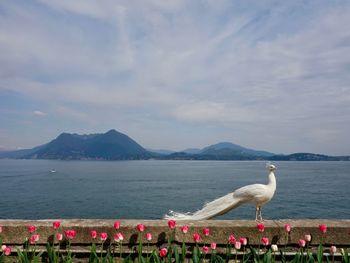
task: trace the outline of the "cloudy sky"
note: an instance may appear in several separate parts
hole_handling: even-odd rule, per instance
[[[48,142],[64,131],[82,134],[104,132],[113,128],[128,135],[147,148],[179,150],[190,147],[201,147],[222,141],[228,141],[248,147],[279,153],[312,152],[341,155],[350,153],[350,1],[312,0],[308,1],[216,0],[141,0],[74,0],[6,0],[0,2],[0,149],[28,148]]]

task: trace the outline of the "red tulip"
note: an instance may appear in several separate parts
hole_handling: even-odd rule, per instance
[[[102,232],[101,234],[100,232],[100,237],[101,241],[106,241],[108,237],[108,234],[104,232]]]
[[[288,234],[291,230],[291,225],[289,224],[285,224],[284,227],[285,230]]]
[[[203,231],[204,236],[209,236],[210,232],[209,228],[204,228]]]
[[[171,229],[175,229],[176,227],[176,221],[174,220],[168,220],[168,227]]]
[[[65,231],[65,235],[67,239],[72,239],[76,237],[76,231],[74,229],[70,229]]]
[[[3,245],[2,248],[3,253],[7,256],[9,256],[10,255],[12,250],[11,247]]]
[[[61,241],[63,238],[63,234],[61,233],[56,233],[56,239],[57,241]]]
[[[209,252],[209,247],[204,245],[202,248],[203,253],[206,254]]]
[[[212,242],[210,245],[211,249],[215,250],[217,245],[215,242]]]
[[[240,238],[240,243],[244,246],[248,245],[247,244],[247,238],[243,237]]]
[[[33,244],[39,241],[40,237],[40,235],[38,234],[33,234],[29,239],[30,243]]]
[[[56,230],[60,227],[61,223],[60,221],[54,221],[52,224],[54,229]]]
[[[120,242],[124,240],[124,237],[122,233],[117,233],[114,235],[114,239],[116,242]]]
[[[187,225],[182,226],[180,227],[181,231],[185,234],[188,232],[189,228]]]
[[[144,224],[138,224],[137,226],[137,230],[140,232],[144,232],[145,228]]]
[[[147,241],[151,241],[152,239],[152,234],[151,233],[147,233],[146,235],[146,239]]]
[[[320,226],[319,224],[319,229],[323,234],[327,232],[327,226],[325,224],[321,224]]]
[[[161,258],[167,257],[166,256],[168,252],[166,248],[162,248],[161,250],[160,248],[159,254]]]
[[[306,241],[302,239],[301,238],[298,242],[300,248],[301,246],[301,248],[305,247],[306,243]]]
[[[34,233],[36,230],[36,226],[32,225],[28,226],[28,229],[29,233]]]
[[[263,223],[259,223],[258,225],[257,223],[257,228],[259,232],[264,232],[265,227]]]
[[[228,239],[229,244],[235,244],[236,240],[235,236],[232,234],[231,234]]]
[[[266,246],[269,244],[269,239],[266,237],[262,237],[261,239],[261,243]]]
[[[119,229],[121,224],[120,221],[115,221],[114,223],[114,227],[117,231]]]
[[[93,240],[94,239],[97,237],[97,231],[93,230],[91,231],[90,232],[90,236]]]
[[[200,241],[201,239],[200,235],[198,233],[194,233],[193,236],[194,243],[195,241],[196,243]]]

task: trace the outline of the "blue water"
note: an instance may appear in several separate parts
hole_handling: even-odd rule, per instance
[[[42,219],[51,218],[115,218],[156,219],[160,218],[170,209],[177,211],[195,211],[205,203],[245,185],[255,183],[266,183],[267,173],[264,162],[252,161],[161,161],[154,160],[144,161],[117,161],[113,162],[95,161],[60,161],[38,160],[0,160],[0,218]],[[263,208],[263,216],[267,219],[300,218],[327,218],[350,219],[350,162],[276,162],[277,190],[273,199]],[[252,204],[245,204],[218,219],[255,219],[255,209]],[[49,172],[54,169],[55,173]]]

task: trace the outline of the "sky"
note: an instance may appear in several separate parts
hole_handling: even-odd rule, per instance
[[[271,1],[259,0],[168,0],[74,0],[5,0],[0,2],[0,150],[29,148],[49,142],[63,132],[83,134],[100,133],[115,129],[128,135],[146,148],[180,150],[187,148],[199,148],[219,142],[231,142],[250,148],[279,153],[310,152],[334,155],[350,155],[350,1],[308,0]]]

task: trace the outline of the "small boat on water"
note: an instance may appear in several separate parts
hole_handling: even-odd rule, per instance
[[[50,173],[56,173],[56,170],[52,169],[51,171],[50,169]]]

